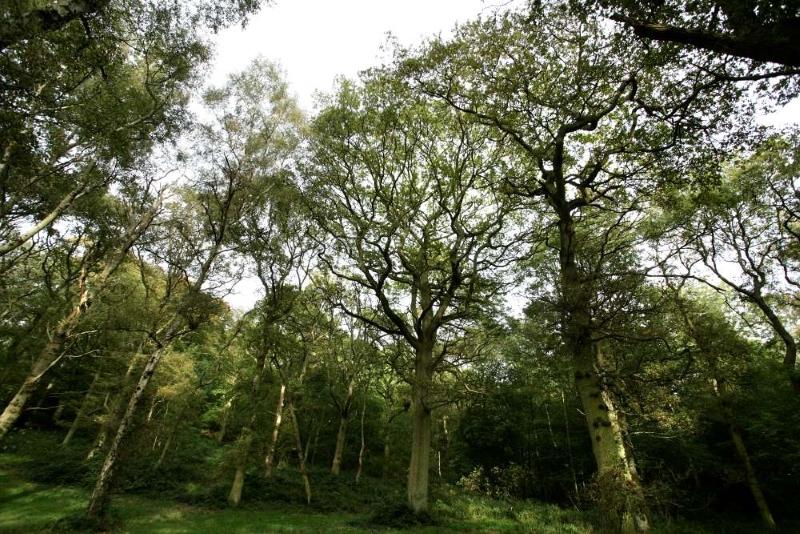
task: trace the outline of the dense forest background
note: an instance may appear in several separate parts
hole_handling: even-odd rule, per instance
[[[14,0],[0,6],[0,448],[6,511],[15,507],[14,486],[28,483],[82,488],[79,510],[60,518],[54,529],[124,528],[115,511],[136,494],[205,509],[285,506],[325,513],[371,513],[370,525],[413,525],[445,531],[448,521],[477,514],[479,521],[457,530],[552,532],[726,532],[797,527],[800,471],[800,376],[797,369],[800,268],[800,129],[762,126],[754,119],[797,97],[800,79],[800,5],[774,1],[542,1],[503,7],[409,49],[394,44],[388,60],[322,96],[313,117],[300,110],[278,66],[261,58],[217,88],[201,84],[213,34],[265,8],[258,1]],[[258,302],[249,310],[232,309],[225,299],[244,279],[259,281]],[[21,512],[17,529],[36,519]],[[529,511],[532,501],[556,506]]]

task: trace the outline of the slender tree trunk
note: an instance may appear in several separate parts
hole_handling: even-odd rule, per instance
[[[307,504],[311,504],[312,492],[309,477],[307,472],[304,458],[302,441],[298,422],[292,399],[288,398],[287,407],[292,424],[294,437],[295,437],[295,445],[297,450],[298,466],[303,481]]]
[[[222,419],[220,424],[220,428],[219,432],[217,436],[217,442],[221,444],[224,440],[231,409],[232,409],[233,399],[231,398],[226,402],[223,410]]]
[[[340,423],[338,429],[334,453],[331,468],[331,473],[334,475],[339,475],[341,471],[341,465],[346,435],[346,429],[348,421],[347,415],[343,414],[340,417]]]
[[[126,230],[123,245],[106,264],[93,283],[94,288],[91,292],[87,285],[88,270],[85,265],[79,278],[79,300],[68,315],[58,322],[54,334],[37,357],[30,372],[20,388],[0,416],[0,441],[19,417],[41,378],[57,360],[70,336],[80,319],[93,303],[95,294],[102,291],[110,277],[122,263],[130,249],[142,233],[152,222],[160,206],[160,200],[134,224]]]
[[[20,235],[4,244],[0,244],[0,257],[4,256],[20,247],[44,229],[48,227],[67,209],[81,196],[86,193],[89,189],[88,185],[82,184],[69,192],[44,218]]]
[[[271,439],[265,459],[265,477],[270,478],[273,473],[275,456],[282,420],[285,399],[286,387],[285,383],[281,383],[279,391],[279,395],[276,407],[272,434],[271,435]]]
[[[80,405],[77,413],[67,433],[62,442],[62,446],[67,446],[82,422],[90,400],[100,376],[100,371],[98,370],[95,374],[92,382],[88,390],[84,396]]]
[[[364,425],[365,419],[366,399],[363,400],[362,406],[360,424],[360,430],[361,444],[358,457],[358,463],[357,470],[355,478],[355,481],[358,485],[363,468],[363,464],[366,447],[365,446],[365,438]]]
[[[229,504],[236,506],[240,503],[244,481],[247,462],[249,456],[253,438],[253,433],[257,420],[257,414],[256,407],[259,399],[261,388],[260,387],[264,372],[266,363],[266,351],[260,351],[257,361],[256,372],[252,381],[250,393],[252,412],[247,424],[242,428],[238,444],[239,448],[234,478],[228,500]]]
[[[767,529],[774,530],[776,525],[752,464],[739,427],[736,423],[736,419],[727,397],[724,382],[715,378],[712,381],[713,389],[718,400],[736,451],[737,455],[741,461],[747,483],[763,523]]]
[[[107,413],[107,417],[102,423],[93,447],[87,454],[86,461],[90,461],[95,455],[103,449],[110,433],[116,428],[116,422],[123,416],[124,400],[124,395],[128,388],[130,379],[133,375],[138,353],[141,353],[142,345],[140,345],[136,354],[132,357],[122,381],[111,405]]]
[[[158,470],[163,463],[166,457],[168,451],[172,443],[175,432],[174,428],[168,435],[159,457],[154,466],[154,470]]]
[[[315,464],[316,453],[317,453],[319,442],[320,427],[322,426],[321,421],[317,426],[315,431],[314,440],[310,457],[310,465],[313,467]]]
[[[79,281],[80,290],[78,303],[74,306],[70,313],[59,322],[54,333],[51,338],[37,356],[28,374],[23,383],[0,416],[0,440],[4,437],[21,415],[24,408],[43,376],[56,361],[72,331],[90,302],[86,282],[87,271],[83,269]]]
[[[770,510],[767,502],[757,478],[739,429],[735,425],[731,425],[729,429],[737,454],[742,462],[745,472],[747,482],[765,527],[771,530],[776,529],[776,524]]]
[[[340,411],[340,422],[337,434],[336,444],[331,467],[331,473],[335,475],[339,475],[341,470],[341,465],[346,437],[346,432],[349,416],[350,406],[353,398],[355,382],[351,380],[348,385],[348,390]]]
[[[228,497],[228,503],[232,506],[238,506],[241,500],[247,462],[252,441],[252,426],[256,417],[253,415],[247,425],[242,428],[238,444],[237,458],[234,477]]]
[[[412,389],[412,421],[413,425],[411,454],[407,490],[409,507],[416,513],[427,511],[429,504],[428,499],[432,425],[431,410],[427,403],[432,379],[432,357],[433,345],[432,341],[421,342],[416,354],[415,363],[415,374]]]
[[[105,518],[108,504],[110,487],[120,448],[132,424],[135,413],[153,374],[164,353],[165,348],[160,347],[153,351],[147,361],[136,386],[129,400],[126,408],[110,446],[99,474],[87,508],[87,516],[91,519],[98,522]]]
[[[243,465],[237,465],[232,484],[228,497],[228,501],[231,506],[238,506],[241,499],[243,488],[245,473],[245,469]]]
[[[53,423],[57,424],[61,424],[61,416],[65,408],[65,404],[61,401],[59,401],[57,406],[53,413],[52,419]]]
[[[796,371],[797,349],[797,344],[794,338],[772,308],[761,295],[760,289],[755,293],[750,295],[751,299],[764,314],[770,324],[781,339],[784,344],[785,348],[783,363],[794,391],[800,394],[800,373]]]

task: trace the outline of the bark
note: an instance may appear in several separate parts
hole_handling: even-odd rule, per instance
[[[737,454],[742,462],[745,472],[747,483],[755,502],[762,520],[766,528],[773,530],[777,527],[767,502],[757,478],[739,429],[734,425],[730,425],[730,432]]]
[[[592,344],[576,362],[576,383],[585,415],[597,467],[601,506],[614,528],[625,533],[648,532],[649,526],[644,496],[639,481],[634,462],[626,446],[623,430],[622,414],[618,412],[612,395],[604,383],[598,369],[603,362],[601,345]]]
[[[223,410],[222,419],[220,424],[220,428],[219,432],[217,436],[217,442],[221,444],[224,440],[231,409],[232,409],[233,399],[231,398],[226,402]]]
[[[411,457],[409,470],[407,490],[409,507],[416,513],[427,512],[429,504],[428,499],[432,425],[431,410],[427,403],[432,379],[432,356],[433,344],[431,339],[421,342],[416,354],[415,363],[415,373],[412,391],[412,424],[413,422]]]
[[[713,379],[712,383],[715,394],[720,404],[721,410],[733,442],[736,453],[742,464],[746,481],[763,523],[767,529],[774,530],[776,525],[752,464],[739,427],[736,423],[736,419],[725,392],[725,381]]]
[[[241,500],[247,462],[252,442],[252,430],[251,426],[254,418],[251,418],[250,422],[242,428],[239,440],[237,459],[234,477],[228,497],[228,503],[232,506],[238,506]]]
[[[99,369],[95,374],[92,382],[87,392],[83,398],[77,413],[72,423],[68,432],[62,442],[62,446],[67,446],[76,432],[83,420],[93,393],[100,376]]]
[[[260,351],[258,356],[255,374],[251,386],[250,395],[252,410],[251,416],[246,424],[242,427],[238,445],[239,448],[234,479],[229,495],[228,502],[233,506],[237,506],[241,500],[241,496],[247,463],[252,443],[253,435],[253,430],[257,421],[257,414],[256,407],[260,395],[261,387],[266,361],[266,352]]]
[[[41,220],[30,228],[15,238],[0,246],[0,257],[4,256],[22,246],[44,229],[48,227],[66,210],[79,198],[90,189],[85,185],[80,185],[69,192],[59,203],[56,207]]]
[[[358,457],[358,465],[356,474],[355,481],[358,485],[363,468],[363,462],[366,448],[365,445],[365,437],[364,426],[365,418],[366,400],[363,401],[362,407],[360,423],[360,430],[361,444]]]
[[[23,410],[31,396],[35,391],[42,377],[56,362],[64,345],[78,321],[90,302],[89,295],[86,285],[87,270],[83,269],[79,281],[80,290],[78,303],[74,306],[70,313],[59,322],[54,333],[35,359],[30,371],[20,387],[0,416],[0,440],[4,437],[21,415]]]
[[[311,504],[312,492],[309,477],[306,468],[303,451],[302,441],[300,433],[298,421],[292,400],[289,397],[287,404],[287,410],[292,423],[296,449],[297,449],[298,467],[303,481],[307,504]]]
[[[121,383],[119,390],[113,401],[107,417],[103,422],[99,431],[93,447],[87,454],[86,461],[90,461],[95,455],[103,449],[110,433],[116,426],[116,422],[123,416],[124,400],[124,395],[128,388],[130,379],[133,375],[136,361],[136,355],[131,360]],[[138,355],[141,351],[141,345],[137,351]]]
[[[794,338],[769,304],[765,300],[761,294],[760,287],[749,297],[762,312],[766,316],[767,320],[784,343],[785,349],[783,364],[788,374],[792,386],[795,392],[800,393],[800,375],[796,372],[797,349],[797,344]]]
[[[265,477],[270,478],[273,473],[275,456],[282,420],[286,389],[286,386],[283,382],[280,386],[278,400],[276,408],[271,439],[265,459]]]
[[[245,471],[243,465],[238,465],[236,469],[230,492],[229,491],[228,501],[231,506],[238,506],[240,501],[243,488]]]
[[[335,475],[339,475],[341,470],[341,465],[346,437],[346,432],[349,416],[350,409],[354,393],[355,384],[354,380],[350,380],[348,387],[346,398],[340,408],[340,422],[337,434],[336,444],[332,462],[331,473]]]
[[[612,18],[631,27],[636,35],[653,40],[665,41],[688,45],[716,52],[759,61],[773,62],[789,66],[800,66],[800,38],[790,32],[772,31],[766,28],[752,35],[742,36],[729,35],[642,21],[617,15]]]
[[[128,403],[105,458],[89,501],[87,512],[89,518],[98,522],[105,518],[108,504],[110,487],[121,445],[132,425],[135,413],[153,374],[165,351],[165,347],[160,347],[153,351],[146,363]]]
[[[148,359],[134,391],[130,398],[125,412],[118,427],[99,474],[86,511],[87,518],[91,521],[98,523],[105,518],[110,496],[110,491],[114,470],[120,447],[126,436],[145,390],[166,349],[180,328],[178,315],[175,315],[163,330],[164,334],[163,339],[168,340],[166,345],[159,345],[153,352]],[[201,267],[197,278],[190,289],[188,296],[200,291],[220,250],[224,234],[224,223],[218,234],[217,238],[208,255]]]
[[[177,427],[176,425],[169,433],[166,440],[158,459],[154,466],[154,470],[158,470],[163,463],[166,457],[168,451],[172,443],[174,436],[176,432]]]
[[[127,230],[123,237],[123,244],[93,281],[91,291],[87,284],[88,271],[85,265],[79,278],[79,300],[68,315],[58,322],[53,335],[36,358],[30,372],[17,392],[0,416],[0,441],[19,417],[42,376],[55,364],[80,319],[91,306],[97,293],[102,292],[109,279],[122,263],[130,249],[139,237],[151,224],[161,205],[160,200]]]
[[[559,192],[550,199],[559,216],[560,249],[559,254],[562,296],[564,308],[562,338],[572,358],[576,385],[586,419],[597,468],[597,478],[601,509],[608,522],[608,528],[625,533],[649,532],[649,522],[645,498],[636,471],[634,460],[625,443],[622,416],[617,410],[611,393],[603,380],[603,346],[592,339],[593,333],[591,309],[591,288],[578,270],[576,258],[576,236],[569,204],[565,201],[564,180],[558,180]]]

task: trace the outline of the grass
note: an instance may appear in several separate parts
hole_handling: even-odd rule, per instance
[[[473,532],[492,533],[599,534],[591,514],[533,501],[506,501],[469,495],[449,487],[436,488],[432,502],[433,526],[410,525],[401,508],[379,504],[402,502],[403,494],[400,484],[371,479],[361,482],[369,486],[356,486],[342,478],[336,479],[323,472],[312,473],[315,501],[311,508],[302,504],[302,491],[294,473],[287,471],[268,483],[253,476],[242,506],[236,509],[224,508],[226,482],[221,480],[213,484],[189,484],[194,489],[181,491],[134,491],[114,496],[112,507],[119,533],[182,533],[203,532],[247,533],[266,532],[308,533],[320,532],[443,533]],[[53,532],[56,521],[80,515],[87,504],[92,474],[70,465],[76,463],[44,433],[32,433],[17,444],[5,444],[0,455],[0,533],[18,533]],[[763,531],[757,522],[746,523],[710,517],[708,523],[657,521],[653,534],[698,534],[713,533],[740,534]],[[800,532],[799,524],[785,525],[783,532]]]
[[[123,495],[114,498],[114,508],[122,522],[121,533],[164,533],[218,532],[235,533],[275,532],[300,533],[327,532],[402,532],[394,529],[384,529],[371,525],[367,514],[311,512],[295,505],[283,505],[279,507],[245,506],[239,509],[211,509],[138,496]],[[433,512],[442,519],[438,525],[401,530],[404,532],[434,533],[443,532],[499,532],[586,533],[593,532],[588,523],[573,523],[572,513],[561,511],[556,507],[540,504],[527,504],[517,511],[509,505],[487,500],[451,495],[446,500],[436,500]],[[81,512],[87,504],[88,491],[77,488],[36,484],[20,479],[13,471],[15,458],[3,453],[0,457],[0,524],[0,533],[19,533],[47,532],[57,520]]]

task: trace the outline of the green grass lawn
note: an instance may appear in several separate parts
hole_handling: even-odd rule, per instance
[[[114,510],[121,522],[120,532],[139,533],[165,533],[213,532],[236,533],[271,532],[398,532],[390,529],[378,529],[364,525],[368,514],[325,513],[308,511],[292,505],[269,507],[244,506],[239,509],[209,509],[137,496],[116,496],[113,502]],[[434,527],[408,529],[403,532],[505,532],[584,533],[592,532],[591,527],[572,512],[547,505],[527,505],[517,510],[490,500],[454,497],[446,502],[439,501],[435,504],[437,515],[443,518],[441,524]],[[86,490],[70,487],[41,485],[25,481],[14,471],[15,457],[5,454],[0,457],[0,532],[47,532],[57,520],[83,511],[89,494]]]

